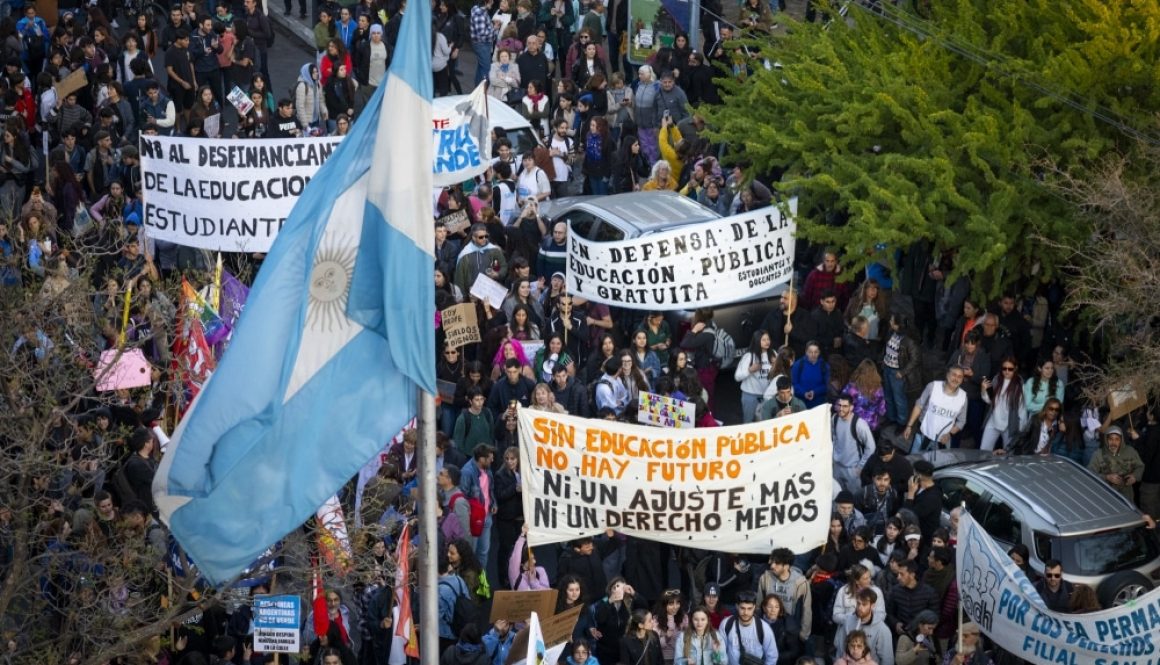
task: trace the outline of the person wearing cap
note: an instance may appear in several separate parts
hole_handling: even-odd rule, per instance
[[[966,393],[961,387],[965,377],[965,373],[962,367],[952,365],[947,370],[944,381],[935,380],[928,384],[914,406],[902,434],[903,440],[910,441],[913,435],[912,453],[923,452],[933,446],[940,447],[949,447],[952,437],[960,432],[965,426],[968,408],[968,399]]]
[[[355,77],[359,84],[358,98],[365,103],[383,81],[386,75],[388,54],[387,46],[384,40],[383,25],[375,23],[369,27],[369,39],[357,41],[354,46],[353,63]]]
[[[748,665],[752,663],[760,663],[764,665],[776,665],[778,652],[773,628],[756,616],[757,596],[751,589],[737,593],[737,615],[723,621],[720,629],[725,642],[728,665]]]
[[[884,618],[874,610],[879,598],[878,591],[872,588],[864,588],[857,592],[854,612],[846,617],[843,623],[839,623],[834,639],[835,654],[839,656],[845,652],[846,636],[855,631],[863,631],[869,654],[877,665],[894,665],[894,656],[893,639],[889,628],[885,625]]]
[[[897,563],[897,576],[898,584],[889,592],[886,603],[887,623],[896,636],[902,634],[908,624],[923,610],[928,610],[937,615],[940,608],[940,600],[937,593],[933,588],[919,580],[917,562],[909,560]]]
[[[928,610],[922,610],[910,623],[905,631],[899,635],[895,652],[895,665],[938,665],[943,660],[938,640],[934,639],[934,631],[938,621],[938,617],[935,613]]]
[[[891,485],[899,497],[905,496],[909,479],[913,473],[911,462],[903,455],[897,454],[898,448],[890,442],[884,440],[878,444],[875,456],[868,460],[860,475],[860,480],[864,486],[870,485],[881,471],[887,471],[890,476]]]
[[[705,585],[703,596],[703,603],[708,611],[711,625],[715,629],[719,629],[723,621],[732,615],[731,611],[720,603],[720,585],[715,582],[710,582]]]
[[[902,507],[909,509],[915,513],[921,530],[924,543],[929,543],[934,531],[939,527],[941,511],[941,497],[935,486],[933,465],[928,461],[924,459],[914,463],[914,474],[910,479]]]
[[[1106,430],[1104,437],[1104,444],[1093,456],[1088,465],[1088,469],[1102,478],[1115,490],[1121,494],[1131,502],[1134,502],[1134,487],[1144,473],[1144,464],[1135,448],[1123,445],[1123,432],[1121,428],[1113,425]]]
[[[990,654],[982,648],[980,641],[981,637],[981,631],[979,625],[971,620],[963,624],[960,630],[961,634],[961,651],[958,641],[953,642],[943,659],[943,665],[992,665],[993,661]]]

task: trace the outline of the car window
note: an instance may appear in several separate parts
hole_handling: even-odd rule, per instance
[[[1035,554],[1039,561],[1045,561],[1052,558],[1058,558],[1053,555],[1052,550],[1052,537],[1048,534],[1036,531],[1034,535]]]
[[[997,540],[1009,544],[1014,544],[1022,542],[1022,524],[1018,515],[1011,506],[992,495],[988,494],[982,499],[989,504],[986,513],[981,522],[985,531]]]
[[[986,505],[978,505],[986,490],[976,483],[960,477],[944,476],[936,480],[943,498],[943,507],[948,513],[956,507],[960,506],[965,502],[968,510],[978,521],[982,521],[986,513]]]
[[[596,240],[595,235],[596,228],[601,220],[593,214],[583,210],[578,209],[576,210],[571,210],[556,218],[555,221],[564,221],[572,232],[582,238],[590,240]]]
[[[533,150],[538,146],[534,135],[531,129],[525,128],[517,129],[505,130],[505,135],[511,143],[513,147],[513,153],[520,155]]]
[[[1144,525],[1124,530],[1062,538],[1056,544],[1061,550],[1060,557],[1066,572],[1080,575],[1101,575],[1134,568],[1155,559],[1160,550],[1155,537]]]
[[[602,221],[597,230],[597,237],[594,239],[598,242],[613,242],[623,240],[625,236],[624,232],[607,221]]]

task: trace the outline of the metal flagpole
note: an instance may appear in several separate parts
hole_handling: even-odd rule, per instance
[[[420,389],[419,394],[419,428],[421,437],[418,456],[419,520],[422,548],[418,566],[419,578],[418,588],[420,603],[419,619],[420,633],[420,652],[423,662],[435,662],[439,659],[438,610],[438,545],[436,512],[438,503],[436,476],[435,421],[435,396]]]

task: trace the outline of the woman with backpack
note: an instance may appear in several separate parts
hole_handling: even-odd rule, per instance
[[[680,343],[680,348],[693,355],[689,362],[695,369],[701,384],[707,394],[706,404],[710,410],[714,407],[714,393],[716,380],[720,365],[714,356],[713,350],[716,343],[716,327],[713,323],[713,309],[698,309],[694,314],[691,327]]]
[[[759,329],[754,332],[748,349],[738,362],[734,377],[741,387],[742,423],[749,423],[757,419],[757,411],[769,386],[774,358],[774,353],[771,347],[772,339],[767,331]]]

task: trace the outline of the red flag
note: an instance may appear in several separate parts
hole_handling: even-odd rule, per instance
[[[215,367],[214,357],[205,336],[200,317],[190,312],[193,304],[184,296],[182,306],[179,310],[177,332],[172,347],[172,367],[175,378],[180,379],[181,393],[178,400],[179,415],[183,414],[208,379]]]
[[[419,647],[417,634],[414,628],[409,580],[409,573],[410,525],[406,524],[402,530],[397,550],[398,560],[395,592],[399,608],[399,619],[396,625],[396,635],[405,639],[404,653],[411,658],[419,658]]]
[[[328,608],[320,570],[317,559],[313,559],[313,625],[314,631],[317,636],[321,636],[326,635],[329,628]]]

